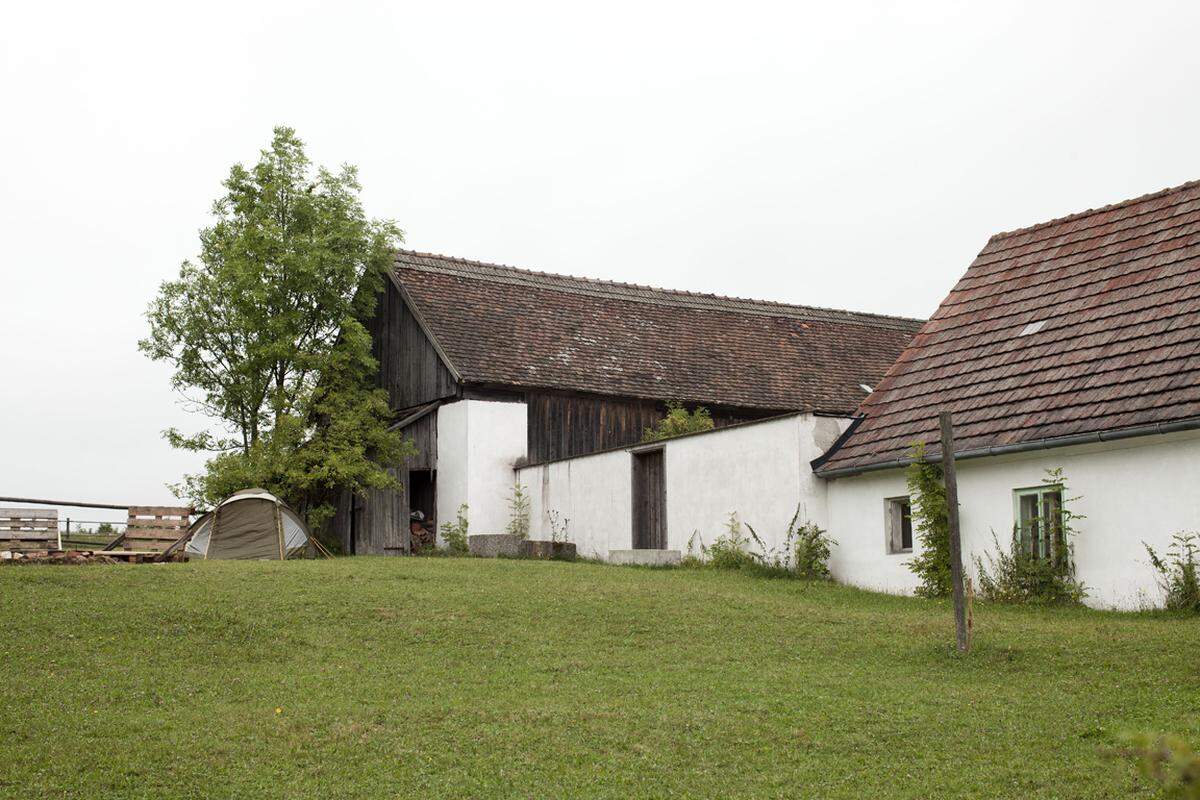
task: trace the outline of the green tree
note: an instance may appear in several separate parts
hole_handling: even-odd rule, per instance
[[[704,406],[698,406],[691,413],[680,403],[676,401],[666,401],[667,415],[654,426],[646,428],[643,435],[642,442],[653,442],[690,433],[708,431],[713,429],[714,425],[709,412]]]
[[[361,206],[356,168],[345,164],[337,172],[312,165],[293,129],[280,126],[254,166],[234,165],[223,183],[226,192],[212,205],[213,224],[201,231],[199,262],[184,261],[177,279],[164,282],[147,312],[151,332],[138,346],[149,358],[173,365],[172,386],[215,423],[214,428],[187,436],[174,428],[163,433],[174,447],[213,453],[203,474],[187,476],[174,492],[200,506],[208,506],[234,490],[256,485],[267,488],[306,512],[315,526],[331,513],[330,497],[335,489],[395,488],[397,484],[382,465],[397,463],[412,450],[399,433],[387,430],[391,418],[385,391],[374,387],[375,362],[364,321],[370,318],[401,232],[393,222],[367,219]]]

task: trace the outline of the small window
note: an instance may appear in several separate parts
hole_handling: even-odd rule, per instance
[[[885,503],[887,541],[887,553],[904,553],[911,552],[913,548],[913,539],[910,497],[886,498]]]
[[[1063,524],[1062,491],[1060,486],[1048,485],[1043,487],[1015,490],[1014,495],[1015,500],[1016,534],[1021,549],[1035,558],[1050,560],[1059,556],[1063,550]]]

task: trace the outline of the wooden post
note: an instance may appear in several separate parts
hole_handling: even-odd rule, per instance
[[[966,614],[966,605],[963,576],[956,471],[955,467],[953,426],[950,412],[942,411],[939,416],[941,436],[942,464],[945,485],[948,521],[951,576],[956,627],[957,649],[961,652],[967,652],[969,648]]]

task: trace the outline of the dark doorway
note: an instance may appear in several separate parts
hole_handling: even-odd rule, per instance
[[[408,506],[410,512],[420,511],[425,516],[420,531],[414,530],[411,546],[415,551],[433,544],[436,531],[436,470],[410,470],[409,475],[409,489]]]
[[[633,454],[632,477],[633,549],[665,549],[667,545],[664,454],[662,449]]]

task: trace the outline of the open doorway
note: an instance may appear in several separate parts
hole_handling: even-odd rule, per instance
[[[412,536],[411,547],[415,551],[434,546],[436,539],[436,470],[410,470],[409,475],[409,490],[408,505],[410,513],[410,531]],[[417,519],[415,512],[420,511],[421,517]]]
[[[663,448],[633,454],[632,473],[632,532],[632,548],[637,549],[667,549],[667,538],[665,497],[665,465]]]

